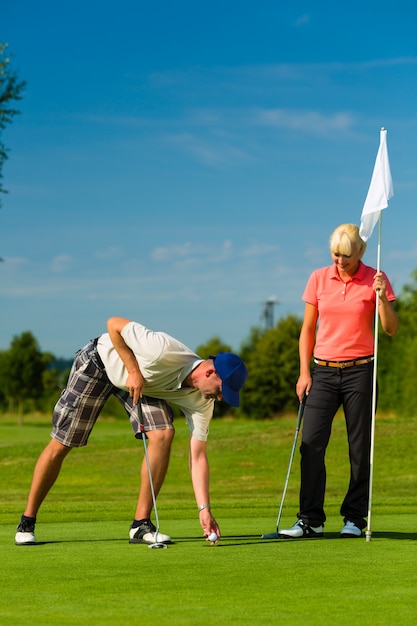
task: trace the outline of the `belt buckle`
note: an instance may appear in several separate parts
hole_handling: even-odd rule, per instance
[[[343,369],[347,367],[348,366],[348,362],[339,362],[339,368]]]

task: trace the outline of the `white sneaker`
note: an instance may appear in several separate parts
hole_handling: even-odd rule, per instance
[[[171,537],[158,531],[154,525],[150,520],[147,520],[138,527],[130,528],[129,535],[129,543],[144,543],[148,544],[161,543],[171,543]]]
[[[294,526],[287,530],[282,530],[278,532],[279,537],[300,538],[318,538],[323,536],[323,525],[316,527],[312,527],[307,524],[305,524],[302,520],[298,520],[294,525]]]
[[[342,529],[340,535],[343,538],[357,538],[362,536],[362,530],[353,523],[354,522],[347,521],[345,525]]]
[[[18,525],[16,534],[15,535],[15,545],[35,545],[37,542],[34,533],[35,524],[25,521],[23,521]]]

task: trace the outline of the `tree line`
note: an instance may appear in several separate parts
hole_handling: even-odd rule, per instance
[[[236,410],[222,403],[217,403],[215,415],[219,417],[229,413],[257,419],[275,418],[289,411],[296,411],[298,401],[295,395],[295,384],[298,377],[299,360],[298,355],[298,341],[302,320],[293,314],[280,318],[274,328],[266,330],[258,327],[251,329],[239,352],[248,366],[249,376],[241,394],[241,408]],[[72,361],[59,360],[50,353],[42,353],[36,339],[30,331],[26,331],[13,338],[9,349],[0,352],[0,410],[18,414],[21,423],[26,411],[50,412],[65,385]],[[415,393],[417,341],[417,269],[412,274],[413,282],[405,285],[395,304],[399,320],[399,331],[394,337],[389,337],[380,330],[378,347],[378,410],[398,414],[417,414],[417,397]],[[231,347],[218,337],[214,337],[207,342],[198,346],[195,351],[203,358],[222,351],[230,351]],[[110,399],[103,414],[118,417],[124,416],[124,411],[116,399]]]

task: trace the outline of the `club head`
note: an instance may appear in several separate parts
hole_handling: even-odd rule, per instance
[[[277,532],[273,532],[271,533],[263,534],[261,538],[264,539],[278,539],[279,537],[279,533]]]
[[[153,548],[159,549],[163,549],[168,547],[167,544],[165,544],[160,542],[156,542],[152,544],[149,544],[148,547],[150,549],[155,549]]]

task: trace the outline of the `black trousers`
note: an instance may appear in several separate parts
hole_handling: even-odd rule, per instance
[[[300,450],[301,454],[300,510],[297,517],[312,526],[320,526],[326,519],[324,504],[326,481],[325,453],[330,437],[333,419],[338,409],[342,406],[344,410],[349,450],[350,468],[350,477],[348,489],[340,510],[345,521],[352,521],[361,529],[365,528],[368,509],[370,465],[370,445],[372,414],[372,388],[374,362],[341,369],[325,366],[315,365],[312,376],[313,383],[306,402]]]

